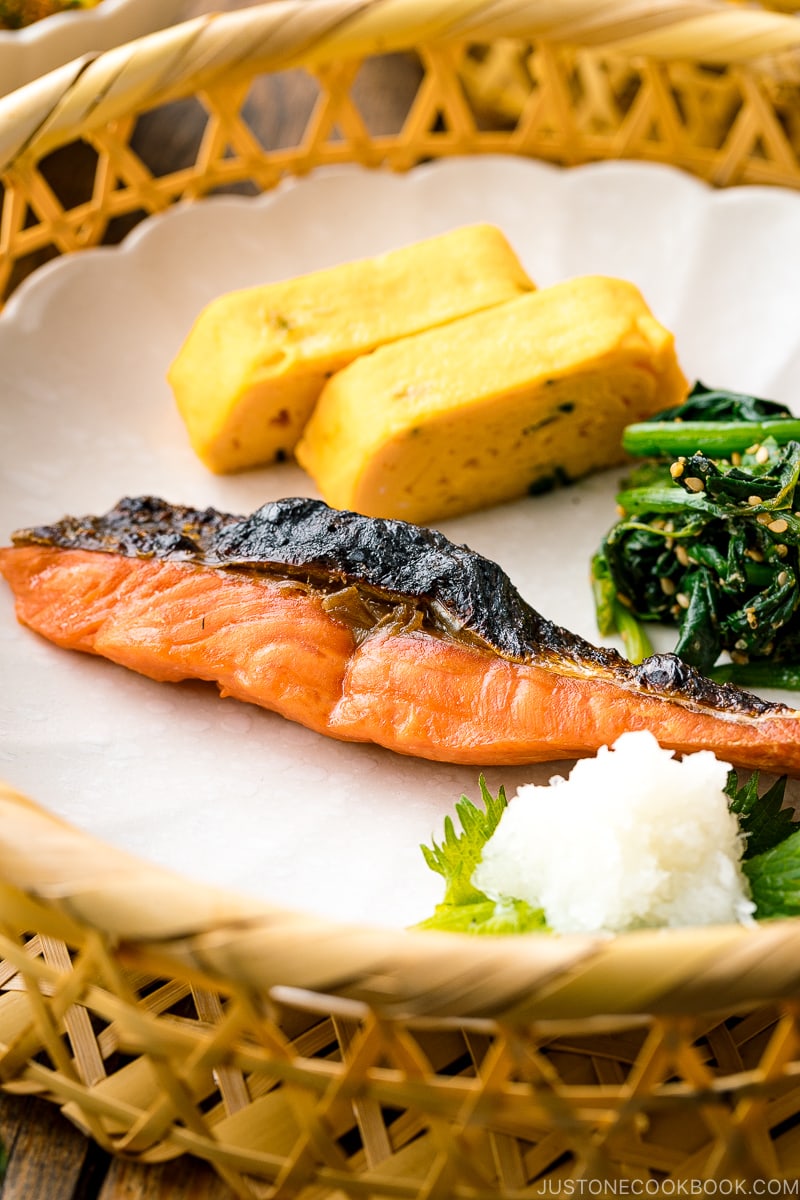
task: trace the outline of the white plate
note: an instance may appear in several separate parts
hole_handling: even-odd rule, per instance
[[[65,64],[86,54],[107,50],[180,21],[187,13],[187,0],[103,0],[96,8],[58,13],[18,30],[0,30],[0,97]]]
[[[3,364],[0,446],[2,541],[17,527],[110,508],[122,494],[158,493],[173,502],[245,512],[281,495],[316,494],[307,476],[291,465],[225,478],[210,476],[190,451],[164,375],[198,310],[218,293],[368,255],[469,222],[487,219],[501,225],[539,285],[595,271],[636,281],[656,315],[675,331],[686,375],[792,402],[800,385],[800,197],[765,188],[715,192],[671,169],[634,164],[600,165],[564,171],[514,158],[449,160],[400,177],[351,169],[333,169],[259,199],[221,198],[173,211],[146,223],[123,246],[60,259],[26,281],[0,319],[0,360]],[[59,650],[15,624],[9,590],[0,584],[0,776],[72,822],[153,862],[275,902],[336,917],[400,926],[425,916],[440,897],[440,881],[425,868],[417,844],[441,833],[442,819],[462,792],[476,796],[478,771],[403,759],[376,748],[336,743],[253,707],[220,698],[211,686],[156,684],[101,660]],[[498,560],[534,607],[585,636],[597,641],[588,577],[589,557],[614,517],[613,492],[620,472],[610,472],[563,491],[447,522],[445,533]],[[553,769],[487,771],[489,786],[548,779]]]

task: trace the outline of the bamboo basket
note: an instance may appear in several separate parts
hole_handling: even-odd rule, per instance
[[[5,787],[0,790],[0,1079],[6,1091],[46,1096],[107,1149],[152,1163],[187,1153],[208,1161],[241,1197],[478,1199],[553,1194],[687,1194],[741,1181],[754,1193],[800,1178],[800,923],[595,937],[476,939],[335,925],[200,887],[101,845]],[[716,184],[800,185],[800,28],[791,3],[768,8],[717,0],[509,2],[502,0],[279,0],[230,14],[207,16],[61,69],[0,102],[0,286],[5,297],[38,262],[115,238],[115,228],[224,187],[266,191],[284,177],[342,161],[396,171],[445,154],[514,153],[566,164],[624,156],[672,163]],[[242,116],[247,96],[261,78],[287,69],[312,76],[320,96],[296,145],[261,146]],[[377,132],[366,126],[351,95],[360,69],[395,55],[413,55],[420,77],[400,129]],[[158,174],[137,156],[137,122],[189,102],[203,107],[206,129],[190,164]],[[49,166],[70,145],[93,157],[95,186],[82,198],[60,192]]]

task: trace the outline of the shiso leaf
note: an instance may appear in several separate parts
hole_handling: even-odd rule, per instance
[[[795,815],[791,808],[782,808],[787,780],[785,776],[778,779],[763,795],[759,796],[758,791],[759,775],[755,771],[740,788],[736,771],[730,771],[725,791],[730,800],[729,808],[738,816],[741,828],[746,837],[745,860],[753,859],[773,849],[794,835],[796,830]],[[800,859],[798,869],[800,879]],[[800,851],[800,842],[796,845]]]
[[[756,905],[756,919],[785,918],[800,915],[800,830],[796,830],[776,845],[760,854],[745,860],[743,869],[749,881],[752,898]]]
[[[460,832],[451,817],[445,817],[443,842],[420,846],[427,865],[445,880],[445,897],[430,916],[414,928],[477,934],[513,934],[549,931],[543,910],[518,899],[493,900],[471,884],[472,877],[488,841],[496,829],[508,803],[503,787],[493,798],[482,775],[479,779],[482,809],[463,795],[455,806]],[[781,777],[759,796],[759,772],[753,772],[741,786],[736,770],[729,771],[725,789],[731,811],[736,814],[747,841],[742,866],[748,880],[758,920],[800,915],[800,831],[792,809],[783,807],[787,778]]]
[[[542,910],[533,908],[525,901],[516,900],[497,902],[488,898],[466,904],[441,904],[437,906],[432,916],[415,927],[422,930],[436,930],[477,934],[512,934],[548,931]]]
[[[760,798],[758,792],[758,772],[754,772],[743,786],[739,786],[736,771],[730,771],[725,791],[730,800],[730,809],[737,814],[743,831],[748,836],[742,867],[750,885],[751,897],[756,906],[755,916],[759,920],[800,916],[800,833],[793,809],[782,807],[787,777],[780,777]]]
[[[444,838],[441,845],[434,840],[431,847],[422,845],[421,849],[428,867],[444,878],[446,886],[443,903],[447,905],[463,905],[485,900],[486,896],[472,885],[471,878],[486,843],[494,832],[507,805],[505,790],[501,787],[496,798],[492,797],[481,774],[479,782],[483,810],[463,795],[455,806],[456,815],[460,823],[462,832],[457,834],[452,817],[446,816],[444,823]]]
[[[494,901],[472,885],[471,879],[487,842],[494,832],[507,805],[507,800],[503,786],[494,798],[486,786],[485,778],[481,774],[479,784],[483,809],[462,795],[454,808],[462,831],[458,834],[451,816],[445,817],[443,842],[420,847],[428,867],[445,879],[445,896],[431,917],[415,927],[421,929],[435,929],[478,934],[495,934],[518,933],[547,929],[542,910],[533,908],[525,901]]]

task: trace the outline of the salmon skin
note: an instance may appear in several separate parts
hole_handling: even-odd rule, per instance
[[[0,555],[0,569],[15,594],[18,620],[60,646],[98,654],[159,681],[201,679],[215,682],[223,694],[252,702],[339,740],[373,742],[397,752],[436,760],[489,766],[543,762],[592,754],[628,729],[650,729],[662,745],[683,752],[707,748],[735,765],[800,775],[800,712],[728,685],[716,684],[671,654],[657,654],[634,666],[612,649],[597,647],[543,617],[524,600],[499,565],[427,528],[333,509],[318,500],[298,498],[275,501],[246,517],[173,505],[155,497],[124,498],[111,512],[18,531]]]

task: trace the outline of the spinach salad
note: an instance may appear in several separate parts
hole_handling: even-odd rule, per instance
[[[642,459],[631,471],[616,499],[620,515],[592,560],[592,579],[598,624],[601,634],[621,633],[631,661],[639,661],[652,651],[645,628],[648,621],[677,626],[676,655],[713,678],[746,686],[800,687],[800,495],[796,494],[800,477],[800,421],[777,402],[707,388],[698,382],[683,405],[660,413],[657,420],[627,427],[623,448]]]

